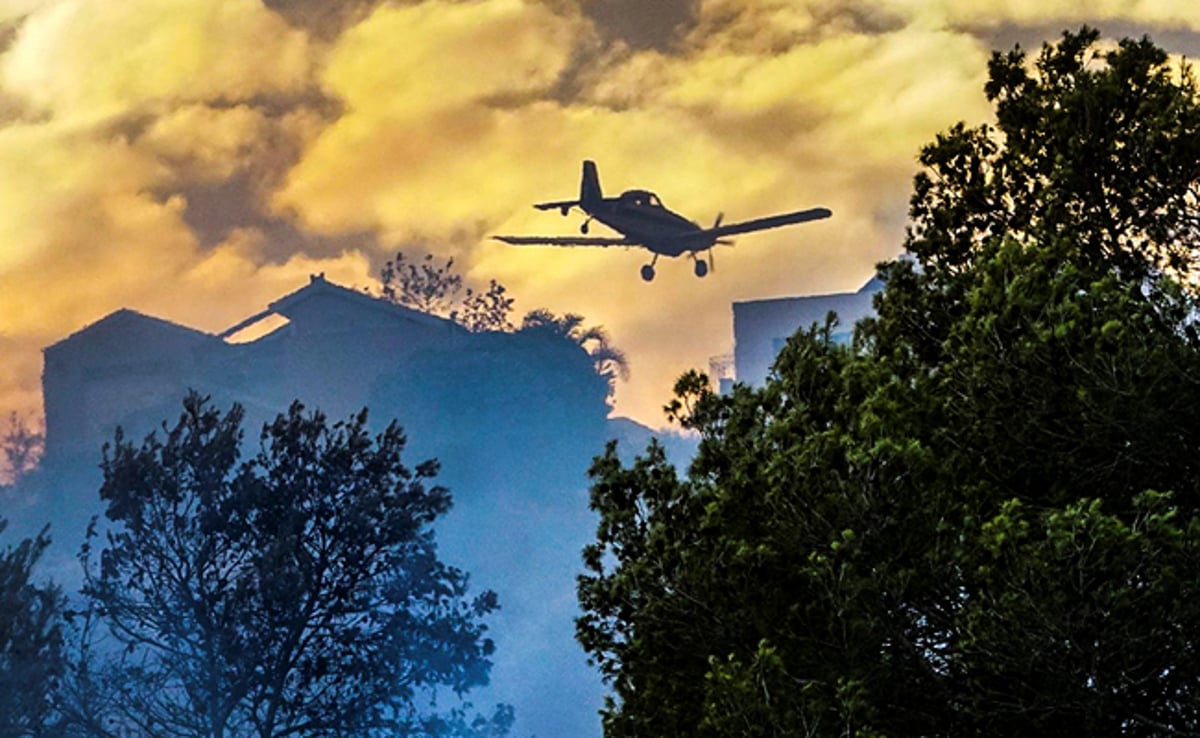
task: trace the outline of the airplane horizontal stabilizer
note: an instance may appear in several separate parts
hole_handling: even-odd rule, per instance
[[[491,236],[495,240],[514,245],[533,245],[603,247],[616,246],[639,246],[640,242],[625,238],[581,237],[568,236],[564,237],[533,237],[511,236]]]
[[[556,201],[537,203],[532,206],[539,210],[561,210],[565,214],[573,207],[578,207],[581,203],[576,200],[571,201]]]

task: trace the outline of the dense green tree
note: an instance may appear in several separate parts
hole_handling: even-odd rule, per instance
[[[54,696],[65,666],[61,620],[63,597],[54,585],[38,585],[33,579],[33,568],[49,543],[45,530],[35,538],[22,540],[15,546],[7,546],[0,553],[0,735],[14,737],[56,735],[57,717],[54,708]],[[0,518],[0,534],[7,526],[7,522]]]
[[[95,662],[83,695],[104,694],[105,684],[122,683],[109,716],[97,719],[95,709],[78,709],[86,726],[116,726],[146,735],[237,736],[420,734],[432,718],[418,709],[438,686],[459,693],[486,682],[492,646],[480,619],[498,606],[492,592],[468,599],[466,575],[439,562],[430,525],[451,505],[447,489],[431,484],[435,461],[409,468],[400,460],[406,439],[395,423],[374,437],[366,430],[366,412],[334,425],[297,404],[263,429],[258,454],[242,462],[242,412],[237,406],[223,415],[197,395],[190,395],[179,423],[134,445],[119,435],[104,455],[101,494],[112,522],[96,565],[92,535],[84,552],[86,598],[124,650],[115,660]],[[470,725],[460,714],[443,719]]]
[[[604,722],[608,735],[1171,735],[1200,731],[1200,457],[1200,344],[1193,326],[1199,306],[1190,281],[1197,254],[1200,181],[1200,105],[1191,75],[1172,71],[1163,52],[1145,39],[1097,52],[1097,33],[1087,28],[1043,49],[1032,68],[1020,51],[993,57],[986,93],[996,104],[996,127],[956,127],[923,150],[910,213],[909,257],[885,265],[877,318],[858,326],[851,347],[833,341],[833,321],[801,331],[786,344],[765,387],[714,397],[699,374],[684,376],[669,411],[702,438],[697,458],[682,479],[654,446],[627,469],[610,449],[594,466],[593,506],[602,514],[597,542],[585,552],[578,637],[614,687]]]

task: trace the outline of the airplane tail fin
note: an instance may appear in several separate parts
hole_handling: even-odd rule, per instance
[[[593,161],[585,160],[583,164],[580,192],[580,204],[586,210],[590,205],[603,199],[602,189],[599,181],[597,167]]]

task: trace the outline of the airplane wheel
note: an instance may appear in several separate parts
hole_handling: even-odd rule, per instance
[[[641,268],[641,276],[644,281],[649,282],[653,280],[655,275],[655,270],[651,265],[647,264]]]
[[[696,259],[694,266],[694,272],[697,277],[703,278],[708,272],[708,265],[703,259]]]
[[[581,224],[580,229],[581,233],[586,234],[587,234],[589,230],[589,226],[587,222],[583,222],[585,223]]]

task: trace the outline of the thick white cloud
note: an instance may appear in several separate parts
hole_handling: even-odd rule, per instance
[[[153,162],[142,157],[119,138],[102,141],[65,126],[50,124],[17,124],[0,129],[0,231],[4,245],[0,253],[0,275],[21,266],[33,258],[66,257],[72,249],[86,253],[101,247],[92,239],[104,230],[92,230],[95,222],[129,218],[143,211],[141,191],[154,186],[161,174]]]

